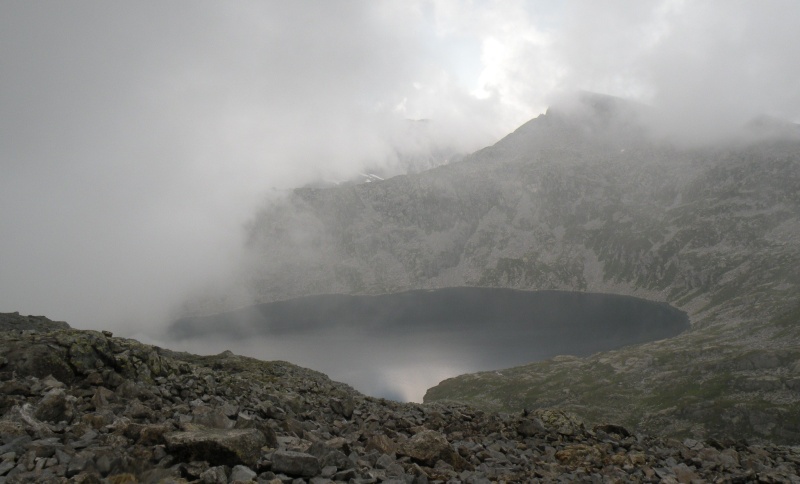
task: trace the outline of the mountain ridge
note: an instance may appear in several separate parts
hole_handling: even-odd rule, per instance
[[[607,109],[597,116],[591,105],[576,118],[555,108],[527,123],[493,145],[446,166],[368,184],[324,189],[303,189],[261,211],[249,226],[250,271],[243,281],[246,296],[265,302],[312,294],[336,293],[371,294],[456,285],[589,291],[632,295],[669,303],[689,313],[694,329],[675,339],[579,360],[534,364],[505,387],[484,374],[446,381],[429,392],[429,399],[456,399],[493,409],[514,410],[559,404],[590,418],[619,421],[631,426],[699,437],[721,434],[757,436],[785,441],[800,440],[800,421],[782,429],[786,415],[800,415],[800,401],[793,390],[800,368],[794,346],[800,339],[795,315],[800,303],[800,143],[793,137],[747,139],[723,145],[684,147],[649,138],[645,127],[625,116],[608,122]],[[751,353],[782,352],[777,366],[748,368],[728,364]],[[526,379],[550,390],[537,393]],[[590,382],[612,382],[614,387],[600,388]],[[571,379],[563,376],[570,372],[588,377]]]

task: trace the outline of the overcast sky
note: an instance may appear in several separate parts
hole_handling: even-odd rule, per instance
[[[553,97],[579,88],[627,97],[663,108],[666,130],[699,133],[738,123],[761,112],[800,121],[800,1],[598,1],[576,2],[534,1],[245,1],[139,2],[6,0],[0,8],[0,311],[43,314],[81,328],[109,328],[128,335],[151,331],[195,288],[222,278],[235,263],[242,239],[242,226],[265,198],[316,179],[344,179],[373,164],[397,166],[396,152],[421,153],[434,149],[470,151],[491,143],[544,110]],[[407,119],[429,119],[423,136],[409,126]]]

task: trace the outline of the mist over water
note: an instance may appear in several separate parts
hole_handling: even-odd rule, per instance
[[[179,319],[169,327],[170,346],[199,353],[217,353],[229,349],[236,353],[268,360],[285,360],[326,373],[333,379],[350,384],[365,394],[405,401],[421,401],[426,390],[446,378],[469,372],[502,369],[565,354],[583,356],[627,345],[671,337],[690,327],[686,314],[668,305],[626,296],[555,291],[530,292],[509,289],[460,287],[434,290],[420,290],[372,296],[332,295],[311,296],[253,306],[217,315]]]

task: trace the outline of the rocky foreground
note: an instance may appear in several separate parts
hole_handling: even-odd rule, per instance
[[[214,483],[243,482],[296,483],[559,482],[800,482],[800,448],[734,441],[671,440],[631,433],[621,426],[608,424],[587,428],[572,415],[552,408],[511,415],[485,412],[457,404],[415,405],[366,397],[320,373],[282,362],[264,362],[226,352],[212,357],[178,353],[100,332],[73,330],[63,323],[8,312],[0,317],[0,482],[191,482]]]

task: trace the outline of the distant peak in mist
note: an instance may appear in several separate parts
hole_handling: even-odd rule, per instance
[[[667,142],[676,146],[695,147],[733,143],[752,142],[761,139],[787,138],[792,139],[800,138],[800,124],[778,117],[764,114],[751,117],[747,122],[690,110],[682,112],[660,106],[652,106],[625,98],[589,91],[577,91],[554,100],[543,117],[548,122],[580,129],[596,136],[620,136],[629,140],[637,137],[643,141],[658,142]]]
[[[447,126],[432,119],[424,118],[417,119],[405,118],[391,125],[392,129],[385,133],[386,150],[371,158],[354,163],[355,169],[326,174],[305,183],[297,188],[324,188],[342,185],[350,185],[380,181],[400,175],[407,175],[421,172],[460,160],[472,150],[457,139],[460,135]]]
[[[769,115],[759,115],[750,120],[745,126],[746,131],[759,136],[766,137],[789,137],[796,138],[800,137],[800,124],[781,118]]]
[[[601,93],[580,90],[568,95],[563,96],[554,100],[546,114],[551,115],[562,115],[572,117],[595,117],[607,119],[629,117],[651,110],[650,106],[628,99]]]
[[[653,108],[631,100],[604,94],[586,91],[577,91],[561,96],[553,100],[545,113],[524,124],[504,139],[503,146],[514,145],[514,150],[519,153],[530,152],[557,147],[565,148],[570,147],[574,148],[583,143],[599,143],[615,149],[621,149],[639,144],[649,139],[648,121],[652,116]]]

